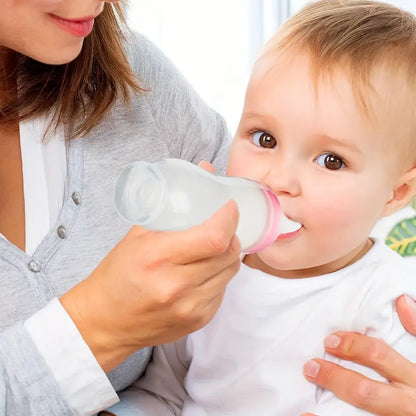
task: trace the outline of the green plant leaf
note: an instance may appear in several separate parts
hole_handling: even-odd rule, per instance
[[[416,212],[416,196],[413,196],[409,204],[407,205],[411,206]]]
[[[409,256],[416,256],[416,217],[403,220],[396,224],[386,237],[385,242],[388,246],[399,254],[404,257]]]

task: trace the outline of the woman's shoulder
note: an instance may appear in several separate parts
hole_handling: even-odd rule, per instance
[[[132,60],[139,57],[150,57],[158,53],[158,49],[154,43],[142,33],[133,30],[129,30],[124,33],[125,46],[128,57]]]
[[[166,55],[148,38],[144,35],[138,32],[129,30],[125,35],[125,47],[128,58],[132,68],[139,80],[146,85],[140,85],[146,89],[150,89],[155,85],[165,82],[169,82],[173,78],[178,77],[179,73],[176,67]]]

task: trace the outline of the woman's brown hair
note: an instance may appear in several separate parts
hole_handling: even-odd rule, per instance
[[[78,137],[87,133],[102,120],[111,108],[115,101],[119,98],[127,105],[130,100],[130,94],[141,90],[128,61],[124,47],[125,19],[121,5],[106,3],[102,13],[97,18],[91,35],[86,38],[81,52],[77,58],[68,64],[60,65],[50,65],[44,64],[22,55],[18,54],[16,64],[18,83],[18,92],[15,99],[0,108],[0,123],[12,123],[47,113],[53,108],[50,130],[60,125],[65,125],[68,129],[70,138]]]

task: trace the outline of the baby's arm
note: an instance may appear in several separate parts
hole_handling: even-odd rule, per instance
[[[186,337],[176,342],[159,346],[154,348],[152,359],[147,367],[145,374],[137,381],[119,395],[121,401],[107,410],[118,416],[151,416],[180,415],[184,401],[187,395],[184,385],[184,380],[189,366],[179,358],[184,356],[186,344]]]

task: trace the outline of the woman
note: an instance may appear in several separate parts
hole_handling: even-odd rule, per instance
[[[116,391],[126,387],[141,374],[149,358],[151,345],[175,339],[204,325],[219,306],[225,286],[239,268],[239,243],[234,236],[238,214],[234,204],[230,203],[204,224],[184,232],[152,233],[124,223],[114,211],[113,188],[118,174],[130,162],[139,159],[151,161],[167,157],[183,158],[195,162],[210,160],[221,170],[226,156],[228,135],[224,121],[204,105],[175,69],[148,41],[125,32],[121,6],[115,2],[99,0],[1,0],[0,5],[0,298],[0,415],[90,415],[117,401]]]

